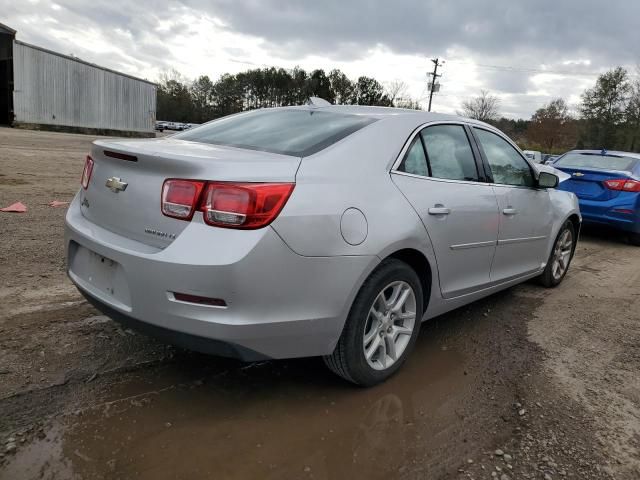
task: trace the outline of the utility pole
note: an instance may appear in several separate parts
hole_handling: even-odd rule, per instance
[[[440,58],[430,59],[434,65],[434,69],[432,73],[427,74],[432,77],[429,84],[429,88],[430,92],[429,97],[428,111],[431,111],[432,104],[432,100],[434,92],[438,91],[440,85],[436,83],[437,78],[441,77],[441,74],[437,74],[438,68],[444,65],[444,61],[440,62]]]

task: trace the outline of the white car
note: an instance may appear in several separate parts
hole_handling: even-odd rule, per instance
[[[526,157],[530,159],[535,163],[537,164],[541,164],[542,162],[542,155],[540,151],[526,150],[522,151]]]
[[[173,343],[206,352],[252,360],[321,356],[332,371],[359,386],[380,383],[400,368],[416,342],[421,322],[536,276],[549,288],[558,285],[566,274],[576,245],[581,219],[576,195],[555,189],[560,178],[550,166],[533,165],[505,135],[489,125],[470,119],[402,109],[354,106],[309,106],[256,110],[219,119],[177,134],[155,139],[103,139],[95,141],[86,162],[80,190],[66,213],[66,239],[69,276],[90,302],[117,321]]]

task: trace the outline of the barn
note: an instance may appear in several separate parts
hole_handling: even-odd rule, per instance
[[[73,56],[65,55],[37,46],[25,43],[16,39],[16,31],[0,23],[0,125],[83,133],[135,136],[152,136],[154,131],[156,108],[156,85],[152,82],[96,65]]]

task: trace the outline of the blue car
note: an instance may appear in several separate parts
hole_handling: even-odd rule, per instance
[[[614,151],[580,150],[573,150],[562,155],[553,162],[554,167],[570,175],[571,178],[559,184],[559,189],[575,193],[578,198],[584,223],[608,225],[627,232],[632,244],[640,246],[640,154]]]

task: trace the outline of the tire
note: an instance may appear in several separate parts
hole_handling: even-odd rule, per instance
[[[629,236],[629,241],[632,245],[636,246],[640,246],[640,233],[630,233]]]
[[[322,358],[329,369],[341,377],[360,386],[366,387],[381,383],[394,374],[402,365],[412,350],[418,335],[423,312],[423,296],[421,283],[415,271],[408,264],[396,259],[387,259],[382,262],[365,281],[357,295],[351,308],[342,333],[333,353]],[[411,313],[415,313],[410,333],[408,327],[411,323]],[[365,356],[365,349],[374,355]],[[392,302],[395,294],[398,302]],[[403,297],[407,299],[399,305]]]
[[[564,278],[569,268],[575,249],[577,239],[574,224],[568,219],[560,229],[547,262],[545,269],[539,278],[541,284],[548,288],[553,288],[560,284]],[[564,251],[564,264],[558,256]],[[557,260],[560,267],[564,266],[560,273],[557,269],[556,262]],[[566,235],[570,235],[570,246],[568,242]]]

